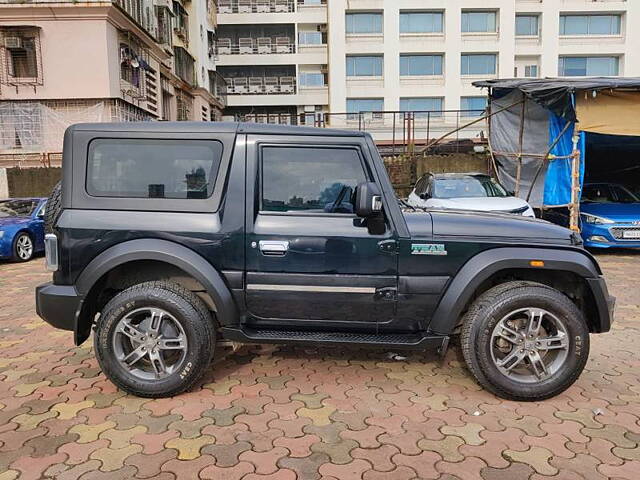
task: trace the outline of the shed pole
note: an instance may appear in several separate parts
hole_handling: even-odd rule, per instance
[[[580,181],[580,169],[581,153],[578,147],[579,137],[579,133],[576,131],[572,139],[573,141],[573,150],[571,158],[571,203],[569,207],[570,215],[570,229],[574,231],[579,231],[579,224],[578,220],[579,216],[579,203]]]
[[[524,127],[525,123],[526,103],[526,98],[523,92],[522,94],[522,103],[520,119],[519,140],[519,145],[517,155],[518,164],[517,165],[516,178],[515,193],[515,197],[519,197],[522,171],[522,161],[523,147]]]

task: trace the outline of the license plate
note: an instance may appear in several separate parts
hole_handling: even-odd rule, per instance
[[[640,230],[626,230],[628,231],[623,231],[623,238],[636,239],[640,239]]]

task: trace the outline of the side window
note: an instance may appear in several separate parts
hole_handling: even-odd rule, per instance
[[[198,140],[121,139],[97,139],[90,143],[87,170],[86,188],[89,195],[101,197],[154,198],[183,199],[204,199],[211,196],[222,157],[222,145],[219,141]]]
[[[366,181],[365,171],[358,151],[352,148],[273,147],[269,146],[262,148],[261,175],[261,210],[271,212],[292,212],[354,214],[355,189],[358,183]]]
[[[427,178],[427,177],[422,176],[417,182],[415,186],[415,193],[418,195],[423,194],[426,186]]]

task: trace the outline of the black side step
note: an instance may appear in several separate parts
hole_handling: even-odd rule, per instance
[[[246,343],[298,344],[343,345],[388,347],[396,349],[414,349],[418,350],[432,348],[445,348],[450,337],[441,335],[409,334],[384,334],[362,333],[328,332],[277,330],[263,330],[244,328],[223,327],[222,332],[224,339]]]

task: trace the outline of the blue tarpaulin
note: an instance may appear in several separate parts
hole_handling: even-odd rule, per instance
[[[546,206],[565,206],[571,203],[572,175],[572,158],[558,158],[550,161],[547,171],[544,189],[543,204]],[[571,155],[573,148],[573,142],[572,138],[575,130],[575,124],[572,124],[562,136],[551,152],[554,156],[565,157]],[[555,140],[565,127],[567,121],[550,111],[549,114],[549,139],[551,145]],[[581,154],[580,163],[580,186],[582,186],[584,177],[585,137],[585,132],[579,132],[579,139],[578,148]]]

